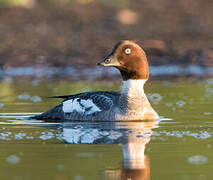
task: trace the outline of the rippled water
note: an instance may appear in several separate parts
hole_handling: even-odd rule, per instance
[[[50,108],[59,103],[59,100],[45,98],[49,96],[74,93],[91,90],[114,90],[119,89],[119,84],[111,82],[74,82],[60,81],[56,82],[48,81],[44,82],[36,80],[26,82],[22,81],[16,82],[12,79],[7,79],[0,82],[1,93],[0,98],[0,179],[72,179],[76,180],[89,179],[93,180],[108,179],[181,179],[185,180],[192,179],[204,180],[213,178],[212,172],[213,166],[213,80],[186,81],[159,81],[149,82],[145,88],[145,90],[153,106],[162,118],[157,122],[108,122],[84,123],[80,122],[60,123],[51,123],[39,121],[24,120],[24,117],[42,112]]]

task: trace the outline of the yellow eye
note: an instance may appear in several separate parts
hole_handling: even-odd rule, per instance
[[[132,49],[129,48],[125,49],[125,53],[128,54],[132,53],[131,52],[131,50]]]

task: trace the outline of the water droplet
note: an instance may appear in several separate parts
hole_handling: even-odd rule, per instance
[[[81,176],[76,176],[75,175],[74,180],[83,180],[83,177]]]
[[[187,103],[181,100],[177,101],[176,104],[180,107],[182,107]]]
[[[22,138],[27,135],[26,134],[26,133],[18,133],[14,135],[14,138],[18,140],[24,139]]]
[[[161,95],[157,93],[152,93],[154,94],[149,94],[148,97],[150,100],[151,101],[153,102],[151,103],[157,104],[162,100],[162,96]]]
[[[30,99],[30,95],[28,93],[24,93],[18,96],[19,101],[20,100],[26,100]]]
[[[87,87],[88,88],[82,88],[82,92],[87,92],[92,91],[92,89]]]
[[[189,157],[188,160],[189,163],[199,165],[206,164],[208,160],[207,157],[201,155],[197,155],[195,156]]]
[[[41,102],[42,100],[42,98],[38,96],[34,96],[29,99],[33,102]]]
[[[59,170],[60,171],[64,171],[64,165],[60,164],[57,166],[58,171]]]
[[[170,107],[174,104],[171,103],[167,103],[166,106]]]
[[[15,155],[12,155],[7,158],[8,163],[15,164],[19,163],[20,162],[20,158],[19,157]]]
[[[0,108],[1,108],[5,105],[3,103],[0,103]]]
[[[211,112],[204,112],[204,115],[211,115]]]
[[[41,133],[42,135],[41,134],[40,139],[45,140],[51,139],[54,138],[54,134],[51,132],[43,132]]]

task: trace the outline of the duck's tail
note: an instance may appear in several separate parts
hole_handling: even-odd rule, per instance
[[[40,120],[46,120],[50,121],[63,120],[64,118],[64,114],[62,110],[62,105],[59,105],[49,110],[48,111],[41,114],[29,117],[29,119]]]

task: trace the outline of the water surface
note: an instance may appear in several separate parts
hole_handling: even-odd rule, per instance
[[[153,106],[162,118],[159,122],[126,122],[84,123],[80,122],[62,123],[52,123],[37,121],[21,120],[20,118],[42,112],[58,104],[61,100],[45,98],[49,96],[77,93],[78,92],[94,90],[115,90],[119,89],[119,83],[109,82],[80,82],[56,81],[58,82],[47,81],[43,82],[36,79],[32,81],[22,81],[16,82],[12,79],[8,78],[1,81],[0,108],[0,179],[73,179],[77,180],[88,179],[94,180],[95,179],[166,179],[197,179],[201,180],[212,179],[213,161],[213,79],[196,81],[192,80],[178,81],[158,81],[150,82],[145,86],[145,90]]]

